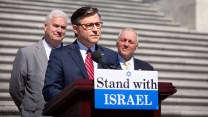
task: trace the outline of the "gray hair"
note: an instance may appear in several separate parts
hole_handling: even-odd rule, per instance
[[[119,41],[121,34],[125,31],[129,31],[133,32],[137,35],[136,40],[136,44],[138,44],[139,39],[138,34],[134,29],[130,28],[125,28],[121,30],[118,36],[117,42],[118,41]]]
[[[66,19],[68,24],[68,16],[66,15],[67,14],[60,10],[52,10],[47,16],[45,22],[46,23],[50,23],[50,21],[52,18],[53,17],[62,17]]]

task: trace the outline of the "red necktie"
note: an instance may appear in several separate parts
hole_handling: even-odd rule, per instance
[[[93,59],[92,61],[91,55],[92,51],[89,49],[88,48],[87,55],[85,60],[85,64],[87,71],[89,79],[92,80],[94,79],[94,70]]]

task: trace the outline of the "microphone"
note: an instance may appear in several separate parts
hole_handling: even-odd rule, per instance
[[[102,61],[102,57],[101,52],[97,51],[96,51],[94,52],[93,52],[91,56],[93,61],[97,62],[97,63],[101,64],[101,66],[105,69],[120,69],[116,67],[113,63],[109,63],[107,64]]]
[[[97,63],[101,64],[101,66],[105,69],[109,69],[109,68],[102,60],[101,52],[97,51],[93,52],[91,56],[93,61],[97,62]]]

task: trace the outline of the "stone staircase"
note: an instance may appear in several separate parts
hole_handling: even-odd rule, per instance
[[[171,19],[164,16],[165,15],[148,4],[144,3],[140,0],[79,0],[75,1],[71,0],[38,0],[34,1],[26,0],[0,0],[0,77],[0,117],[19,117],[19,113],[8,92],[10,74],[14,58],[18,49],[32,44],[40,40],[43,34],[43,24],[47,13],[53,9],[61,9],[71,16],[72,12],[81,6],[88,5],[92,5],[98,7],[100,11],[104,25],[102,29],[102,37],[99,43],[116,51],[116,47],[115,45],[118,33],[122,28],[129,27],[136,29],[140,36],[140,41],[139,48],[134,56],[150,63],[154,66],[155,70],[159,71],[159,81],[172,82],[177,89],[177,93],[166,100],[162,103],[162,117],[208,117],[208,34],[188,30],[182,27]],[[75,40],[74,35],[71,29],[71,25],[69,24],[66,38],[64,39],[64,43],[69,44]]]

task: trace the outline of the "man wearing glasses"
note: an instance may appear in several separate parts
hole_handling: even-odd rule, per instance
[[[98,68],[102,68],[102,66],[92,61],[91,57],[91,53],[95,51],[98,51],[102,53],[102,61],[105,63],[113,63],[113,64],[118,66],[119,64],[117,61],[117,53],[111,50],[98,45],[97,44],[100,38],[101,34],[101,28],[103,23],[101,21],[101,17],[99,13],[98,14],[98,9],[90,6],[86,6],[88,7],[82,7],[77,10],[72,14],[71,19],[72,26],[75,36],[77,39],[70,45],[57,49],[53,50],[51,53],[50,58],[46,72],[45,80],[45,84],[43,90],[44,99],[48,102],[51,99],[62,91],[63,89],[74,81],[78,79],[86,79],[93,80],[94,76],[94,69]]]

